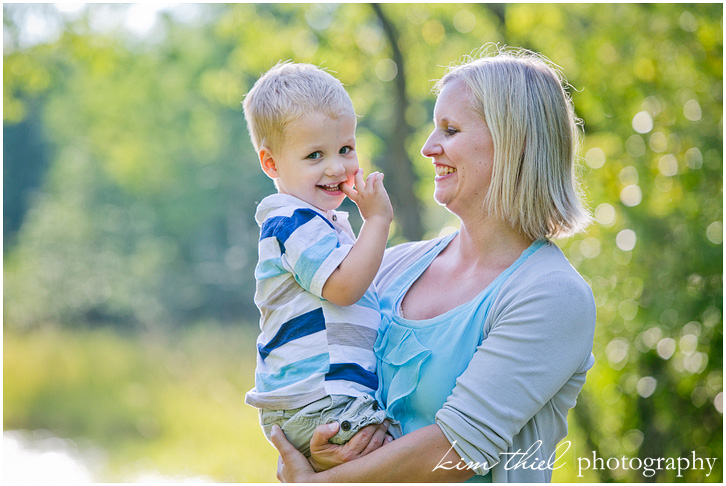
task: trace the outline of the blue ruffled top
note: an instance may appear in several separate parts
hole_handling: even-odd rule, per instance
[[[400,421],[404,434],[435,423],[435,416],[451,393],[459,376],[464,372],[476,350],[487,336],[489,330],[485,326],[489,310],[504,282],[529,256],[546,244],[546,240],[537,240],[514,262],[472,300],[431,319],[419,320],[408,320],[400,315],[401,302],[409,288],[456,235],[455,233],[443,239],[414,264],[401,273],[380,295],[382,320],[374,350],[378,361],[379,386],[376,397],[387,409],[394,419]],[[472,480],[490,482],[491,473],[484,476],[475,476]]]

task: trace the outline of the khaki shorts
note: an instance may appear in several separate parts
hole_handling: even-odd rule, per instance
[[[315,428],[320,425],[335,422],[340,424],[339,431],[329,441],[336,444],[344,444],[349,440],[363,427],[373,424],[380,424],[387,418],[390,424],[388,431],[395,439],[402,435],[399,423],[387,417],[386,413],[372,396],[352,397],[341,395],[330,395],[297,409],[287,410],[278,410],[260,409],[260,422],[264,433],[269,441],[273,424],[280,426],[287,438],[300,452],[309,457],[310,453],[309,444]]]

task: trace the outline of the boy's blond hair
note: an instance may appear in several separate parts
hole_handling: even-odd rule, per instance
[[[287,62],[280,62],[260,77],[245,98],[243,104],[246,122],[254,148],[258,152],[262,146],[275,153],[284,141],[285,130],[289,123],[306,114],[317,112],[335,118],[345,114],[355,115],[351,99],[340,81],[319,67],[310,64]]]
[[[569,236],[582,230],[592,220],[582,204],[575,168],[580,136],[579,120],[575,116],[573,104],[563,86],[565,82],[557,67],[542,56],[527,50],[501,48],[495,45],[486,45],[471,56],[467,56],[463,63],[450,67],[444,77],[434,86],[437,93],[450,81],[461,80],[467,85],[473,96],[476,111],[482,116],[490,131],[494,148],[492,177],[484,209],[529,238]]]

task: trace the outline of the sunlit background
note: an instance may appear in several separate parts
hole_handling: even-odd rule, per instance
[[[4,180],[3,473],[5,481],[275,481],[276,455],[258,428],[255,410],[243,403],[244,393],[252,387],[257,313],[252,301],[258,229],[253,219],[255,204],[275,188],[259,169],[245,127],[240,101],[260,74],[282,59],[325,65],[346,84],[359,115],[358,150],[363,168],[383,170],[397,216],[390,244],[431,237],[456,226],[456,220],[431,200],[433,169],[419,151],[431,128],[432,86],[448,64],[488,41],[526,47],[543,53],[563,68],[585,130],[580,174],[595,221],[586,233],[558,243],[593,288],[598,312],[594,367],[569,421],[571,446],[554,481],[645,481],[638,471],[621,469],[589,471],[577,478],[576,457],[702,457],[719,458],[712,475],[695,469],[676,479],[674,471],[661,471],[651,480],[722,481],[722,285],[723,7],[719,4],[313,4],[152,4],[3,4],[3,154]]]

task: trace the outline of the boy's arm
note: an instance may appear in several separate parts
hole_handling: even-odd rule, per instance
[[[387,242],[390,224],[393,217],[392,207],[382,182],[383,174],[371,173],[364,182],[361,168],[355,175],[355,190],[345,184],[341,185],[343,192],[358,205],[364,221],[357,239],[347,256],[328,278],[322,289],[322,297],[335,304],[343,306],[351,305],[360,300],[371,284],[380,266]]]
[[[335,304],[343,306],[351,305],[360,300],[371,284],[380,266],[386,245],[390,223],[379,217],[365,220],[355,243],[346,257],[327,280],[323,287],[322,294],[323,298]]]

